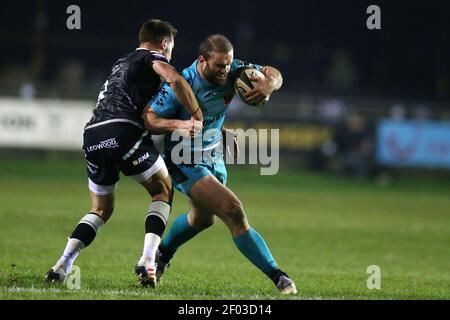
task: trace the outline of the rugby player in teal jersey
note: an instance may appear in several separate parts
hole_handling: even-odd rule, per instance
[[[192,144],[191,154],[196,154],[190,163],[180,163],[171,157],[172,151],[179,141],[172,141],[170,132],[174,131],[173,121],[191,119],[190,115],[177,100],[173,90],[166,85],[150,100],[143,116],[149,131],[154,134],[165,134],[164,158],[174,185],[180,191],[189,197],[190,211],[177,217],[161,243],[156,257],[157,265],[157,280],[161,280],[163,273],[179,247],[200,232],[213,225],[217,215],[229,228],[235,244],[244,256],[272,280],[282,294],[297,294],[295,282],[279,268],[263,238],[249,224],[242,204],[236,195],[226,186],[227,174],[222,151],[222,133],[225,114],[234,95],[233,82],[235,72],[241,67],[252,66],[261,71],[266,77],[251,79],[256,81],[254,89],[247,93],[246,100],[256,105],[282,86],[282,77],[279,71],[272,67],[249,64],[233,58],[233,45],[224,35],[209,35],[200,45],[198,59],[189,67],[183,70],[182,75],[192,88],[203,114],[203,133],[208,132],[203,138],[200,151],[197,145]]]

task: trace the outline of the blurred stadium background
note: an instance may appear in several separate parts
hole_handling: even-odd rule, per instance
[[[43,297],[25,289],[36,284],[58,254],[70,229],[88,206],[81,141],[84,123],[89,119],[100,89],[116,59],[137,47],[137,33],[142,22],[154,17],[170,21],[179,30],[172,63],[180,71],[197,57],[197,44],[210,33],[223,33],[233,42],[237,59],[278,67],[284,77],[284,85],[264,108],[250,108],[235,99],[229,112],[227,126],[245,128],[279,128],[281,164],[279,177],[261,177],[235,166],[230,168],[230,182],[249,210],[250,221],[262,229],[277,256],[300,280],[300,290],[308,298],[449,298],[450,186],[450,1],[374,1],[298,1],[232,0],[222,3],[195,1],[146,2],[140,1],[31,1],[21,2],[6,0],[0,4],[0,196],[2,295],[7,298]],[[142,209],[147,201],[144,194],[133,194],[134,186],[122,178],[124,196],[118,195],[118,211],[135,210],[128,217],[122,212],[116,212],[117,223],[129,223],[130,230],[124,231],[112,220],[110,228],[131,241],[126,246],[140,247]],[[178,259],[189,264],[179,266],[178,280],[196,282],[191,292],[177,298],[221,298],[222,291],[188,278],[192,265],[226,289],[227,278],[220,278],[210,265],[200,265],[186,253]],[[392,279],[390,291],[372,293],[365,289],[365,266],[383,263]],[[253,284],[248,279],[227,298],[272,297],[271,286],[262,279],[258,294],[252,294]],[[137,253],[128,252],[110,269],[125,277],[112,283],[102,282],[106,289],[116,289],[129,280],[129,272],[120,268],[120,263],[132,266]],[[191,246],[206,256],[215,249],[203,242],[222,243],[227,231],[220,226],[220,236],[210,232]],[[371,3],[381,7],[381,30],[368,30],[366,8]],[[81,7],[81,30],[68,30],[66,9],[71,3]],[[44,259],[29,258],[27,253],[33,252],[30,235],[34,226],[41,236],[36,245]],[[229,243],[219,258],[242,261]],[[88,251],[80,264],[87,270],[96,256]],[[21,261],[32,261],[35,268],[27,272],[18,267]],[[185,209],[184,199],[178,194],[175,215]],[[141,297],[140,295],[105,293],[102,297]],[[179,287],[167,285],[164,292],[169,299]],[[124,250],[112,232],[103,236]],[[299,247],[289,249],[290,237],[298,240]],[[288,221],[272,228],[270,219]],[[243,273],[259,276],[246,264]],[[95,289],[95,279],[86,275],[88,285]],[[7,290],[15,286],[25,288],[23,292]],[[61,202],[56,204],[51,194],[56,194]],[[106,245],[99,243],[96,255]],[[268,185],[279,190],[269,192]],[[70,191],[68,196],[59,186]]]

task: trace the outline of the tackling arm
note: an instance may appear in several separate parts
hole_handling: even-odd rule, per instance
[[[192,136],[202,131],[202,122],[198,121],[193,118],[189,120],[167,119],[161,117],[157,115],[151,107],[152,106],[147,106],[144,111],[142,116],[146,129],[152,134],[162,134],[171,132],[177,130],[184,130],[186,131]]]

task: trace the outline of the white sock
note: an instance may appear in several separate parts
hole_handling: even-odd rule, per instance
[[[146,233],[145,238],[143,252],[140,262],[140,263],[144,263],[145,261],[153,265],[155,264],[155,258],[156,252],[160,243],[161,239],[159,236],[153,233]]]
[[[84,246],[83,242],[78,239],[72,238],[70,238],[67,243],[66,247],[61,257],[58,261],[56,265],[56,269],[57,268],[62,264],[64,264],[65,268],[65,272],[67,273],[71,270],[73,263],[82,250],[85,246]]]

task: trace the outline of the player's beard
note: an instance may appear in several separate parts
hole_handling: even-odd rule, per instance
[[[227,80],[227,79],[226,75],[223,79],[217,77],[220,75],[217,73],[211,72],[208,67],[207,65],[203,70],[203,74],[206,80],[212,84],[220,87],[225,85]]]

